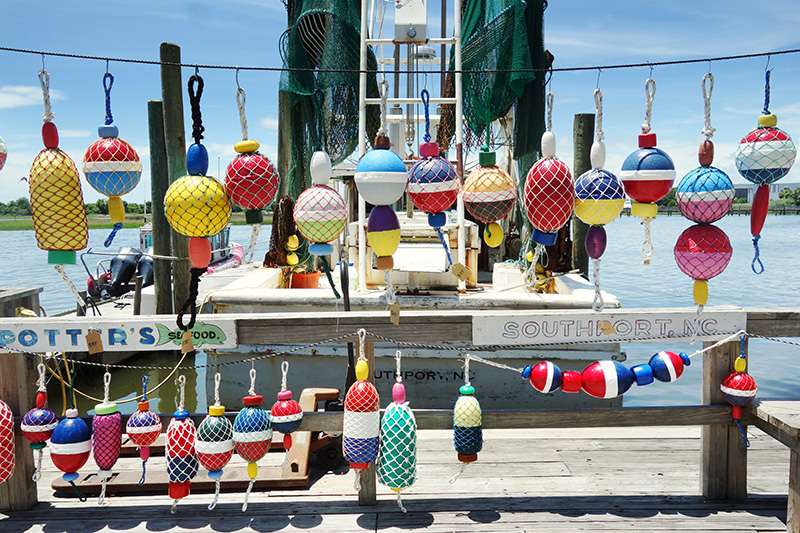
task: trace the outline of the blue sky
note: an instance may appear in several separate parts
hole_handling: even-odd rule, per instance
[[[172,1],[56,1],[18,2],[0,1],[0,46],[98,56],[157,60],[160,42],[167,41],[181,45],[183,63],[279,67],[278,40],[286,25],[285,9],[279,0]],[[799,48],[800,7],[794,1],[782,0],[757,5],[740,1],[611,2],[552,0],[545,14],[545,46],[554,54],[558,68],[733,55]],[[40,132],[43,108],[37,73],[43,62],[39,55],[0,51],[0,135],[8,145],[8,162],[1,172],[0,202],[28,195],[27,184],[19,181],[42,146]],[[703,106],[700,84],[708,63],[655,67],[652,74],[658,85],[651,124],[660,146],[674,158],[679,178],[697,165],[696,150],[702,140]],[[104,118],[103,78],[106,62],[46,56],[45,65],[50,74],[55,120],[61,135],[61,146],[78,164]],[[712,124],[715,128],[716,165],[726,171],[735,182],[743,182],[733,166],[733,153],[740,138],[753,128],[763,105],[765,57],[712,63],[710,67],[716,79],[712,102]],[[112,94],[112,112],[121,137],[134,145],[144,160],[144,181],[124,199],[139,202],[150,196],[146,101],[161,98],[158,66],[111,62],[109,68],[116,78]],[[606,168],[617,172],[626,156],[636,148],[645,108],[644,84],[651,71],[643,68],[604,70],[599,79],[604,95],[604,127],[608,152]],[[234,96],[236,86],[233,70],[200,69],[206,85],[201,105],[206,129],[204,143],[210,151],[212,176],[234,157],[233,144],[242,138]],[[551,86],[556,99],[552,127],[558,139],[558,156],[571,164],[573,114],[594,112],[593,92],[597,82],[597,71],[554,73]],[[248,135],[262,143],[262,151],[274,159],[276,153],[278,73],[242,71],[238,77],[247,94]],[[772,56],[771,110],[778,115],[778,126],[800,139],[800,54]],[[104,197],[84,183],[84,197],[88,202]],[[794,169],[784,182],[800,182],[800,170]],[[439,28],[433,10],[439,2],[429,2],[432,27]],[[188,98],[183,94],[188,137]],[[184,83],[194,69],[185,68]]]

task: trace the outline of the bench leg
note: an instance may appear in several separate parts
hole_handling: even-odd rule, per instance
[[[800,532],[800,454],[793,448],[790,452],[790,463],[787,512],[787,532],[792,533],[796,533]]]

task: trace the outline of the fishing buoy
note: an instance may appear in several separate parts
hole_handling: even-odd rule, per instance
[[[139,182],[142,174],[142,164],[138,154],[131,145],[118,137],[119,132],[117,127],[113,125],[113,117],[111,112],[110,93],[114,80],[113,76],[107,71],[102,79],[105,93],[106,111],[105,124],[98,128],[99,139],[88,147],[83,159],[83,172],[90,185],[97,191],[109,197],[108,204],[108,211],[114,226],[111,233],[104,242],[105,247],[110,246],[116,233],[124,226],[125,210],[121,196],[133,190]]]
[[[196,453],[196,428],[187,411],[184,408],[185,376],[181,375],[176,379],[180,393],[180,402],[168,426],[166,434],[165,452],[169,485],[169,497],[173,499],[172,513],[174,513],[179,500],[189,495],[191,479],[195,477],[199,469],[199,465]]]
[[[677,264],[681,271],[694,279],[694,300],[698,308],[698,316],[707,302],[708,294],[707,281],[723,272],[731,260],[732,254],[732,248],[728,236],[720,229],[713,225],[697,224],[683,231],[679,237],[674,248],[674,256]]]
[[[39,376],[38,387],[35,402],[35,407],[27,412],[24,416],[20,426],[23,436],[28,440],[36,458],[35,463],[35,470],[32,481],[38,482],[41,476],[43,450],[46,446],[46,441],[50,439],[57,424],[56,414],[47,407],[47,398],[45,372],[45,367],[44,363],[39,363],[38,368]]]
[[[0,400],[0,484],[9,479],[14,472],[15,462],[14,418],[11,410],[6,403]]]
[[[367,362],[365,352],[366,332],[363,328],[358,331],[359,344],[359,353],[355,371],[357,381],[351,385],[345,396],[343,421],[342,442],[344,456],[356,473],[355,487],[360,489],[360,475],[377,457],[379,445],[380,421],[380,403],[378,394],[374,385],[368,381],[370,369]]]
[[[146,464],[150,456],[149,447],[154,443],[161,433],[162,427],[162,423],[159,415],[150,409],[150,405],[147,399],[147,385],[148,377],[146,374],[143,378],[143,391],[142,398],[138,403],[138,410],[130,416],[126,425],[126,433],[131,443],[139,448],[140,457],[142,460],[142,476],[139,482],[140,485],[144,484],[146,473]]]
[[[729,374],[722,382],[720,386],[720,390],[725,398],[732,406],[732,417],[739,428],[745,447],[749,447],[750,443],[742,426],[740,421],[741,413],[741,408],[752,403],[757,394],[757,386],[755,381],[746,371],[745,337],[741,337],[741,351],[740,355],[735,362],[735,371]]]
[[[732,182],[725,172],[710,165],[696,168],[685,175],[677,187],[676,198],[681,214],[688,219],[698,223],[711,223],[720,219],[728,213],[733,202],[734,196],[734,187]]]
[[[208,509],[213,510],[217,504],[220,488],[220,480],[223,474],[223,469],[231,459],[234,450],[233,435],[233,424],[224,416],[225,408],[220,404],[219,393],[219,387],[222,376],[217,372],[215,376],[215,404],[208,407],[208,414],[201,422],[197,430],[197,441],[196,445],[198,461],[202,467],[208,469],[208,476],[215,481],[215,493],[213,501],[209,504]]]
[[[540,392],[545,393],[551,393],[560,389],[563,382],[563,374],[559,367],[548,361],[543,361],[538,363],[531,368],[529,380],[531,386]]]
[[[331,160],[325,152],[318,151],[313,154],[310,166],[313,186],[302,192],[295,203],[294,212],[294,220],[298,230],[302,236],[312,243],[308,249],[311,254],[321,257],[326,275],[336,297],[340,297],[333,282],[326,256],[333,254],[333,247],[330,242],[336,240],[343,231],[347,223],[348,212],[347,207],[341,195],[328,185],[331,177]]]
[[[292,399],[292,391],[287,389],[288,361],[283,361],[281,365],[282,375],[281,391],[277,395],[278,399],[271,409],[270,417],[274,431],[277,431],[283,435],[283,441],[284,447],[287,452],[292,448],[292,438],[291,434],[300,426],[303,416],[303,412],[299,403]]]
[[[380,454],[377,461],[378,481],[396,493],[398,505],[402,511],[406,512],[401,501],[401,490],[412,485],[416,478],[416,451],[417,429],[415,418],[408,404],[400,370],[400,352],[398,349],[396,357],[397,361],[396,381],[393,385],[392,392],[393,401],[387,407],[381,420],[380,429]]]
[[[609,360],[594,362],[586,367],[581,374],[581,388],[588,394],[594,397],[601,398],[613,398],[621,395],[628,391],[635,381],[635,377],[632,371],[618,362]]]
[[[678,379],[682,375],[685,366],[691,365],[691,360],[685,352],[677,353],[669,351],[661,351],[651,357],[648,364],[652,370],[652,374],[655,379],[664,382],[672,382]]]
[[[673,161],[667,153],[656,147],[657,139],[650,126],[652,104],[656,89],[655,81],[651,77],[645,83],[646,99],[646,116],[638,140],[639,149],[631,153],[623,162],[620,175],[626,194],[633,200],[630,214],[640,217],[645,230],[645,239],[642,249],[644,264],[649,264],[653,251],[653,247],[650,235],[650,222],[657,215],[658,207],[655,203],[663,198],[670,190],[675,178],[675,169]]]
[[[0,169],[1,171],[6,162],[7,158],[7,146],[1,136],[0,139]]]
[[[399,221],[393,209],[387,205],[380,205],[373,208],[369,216],[367,227],[367,235],[370,246],[377,256],[376,263],[377,268],[381,270],[391,270],[393,267],[393,261],[392,256],[397,250],[400,240],[400,226]]]
[[[463,196],[465,209],[477,220],[486,224],[483,237],[488,246],[496,248],[503,242],[503,231],[497,221],[505,218],[512,211],[516,197],[516,187],[512,178],[505,170],[496,165],[496,152],[482,151],[479,154],[479,164],[470,174],[464,184]]]
[[[555,244],[558,230],[567,223],[573,211],[575,192],[571,173],[567,165],[556,157],[556,139],[548,123],[548,129],[542,136],[541,142],[542,156],[531,168],[526,178],[524,190],[524,203],[527,216],[531,223],[533,229],[531,238],[534,248],[531,264],[525,275],[526,285],[531,288],[535,281],[535,266],[545,247]],[[552,110],[552,93],[548,93],[548,109]]]
[[[479,402],[474,395],[475,389],[470,385],[464,385],[459,388],[460,395],[455,404],[453,418],[454,446],[462,466],[477,460],[478,454],[482,448],[482,412]]]
[[[72,407],[66,410],[66,417],[59,422],[53,431],[50,441],[50,454],[53,464],[64,473],[62,477],[66,481],[71,484],[81,499],[85,500],[78,490],[75,481],[79,478],[78,470],[86,464],[91,452],[91,429],[82,419],[78,418],[78,410]]]
[[[117,404],[109,401],[110,372],[106,372],[104,376],[104,388],[105,392],[103,402],[95,406],[95,414],[92,419],[92,439],[93,457],[99,469],[98,476],[101,480],[101,491],[98,501],[98,506],[104,502],[107,481],[112,475],[112,469],[120,456],[122,427],[121,422],[121,415],[118,411]]]
[[[43,69],[39,75],[45,97],[45,121],[42,127],[42,136],[45,147],[35,158],[30,171],[29,184],[31,209],[36,239],[39,248],[48,251],[48,263],[57,265],[76,264],[76,251],[86,247],[88,238],[88,227],[79,174],[75,164],[69,156],[58,148],[58,131],[52,120],[54,114],[50,111],[49,86],[49,74]]]
[[[233,438],[235,450],[240,457],[248,462],[247,472],[250,479],[241,511],[246,511],[248,504],[249,495],[255,482],[258,472],[257,462],[265,456],[271,443],[273,430],[269,413],[262,408],[263,396],[255,394],[255,382],[256,372],[254,368],[250,370],[251,385],[248,396],[243,397],[243,407],[236,416],[233,425]]]
[[[777,116],[769,112],[770,84],[770,72],[768,69],[766,76],[765,102],[762,114],[758,118],[758,127],[749,132],[740,142],[735,154],[736,168],[745,179],[758,186],[752,205],[751,214],[751,231],[755,254],[751,266],[754,273],[761,274],[764,270],[758,245],[769,205],[769,185],[785,177],[789,172],[796,158],[796,148],[790,136],[785,132],[777,127]]]
[[[375,149],[367,153],[359,160],[355,174],[355,181],[358,192],[367,202],[376,206],[382,205],[387,206],[396,202],[402,197],[406,189],[408,178],[405,162],[391,149],[391,143],[387,135],[379,133],[375,140]]]

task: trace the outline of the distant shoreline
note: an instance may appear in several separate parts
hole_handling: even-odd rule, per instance
[[[0,231],[21,230],[33,230],[33,224],[32,217],[28,216],[27,217],[5,218],[0,218]],[[108,215],[97,215],[87,217],[88,229],[110,229],[114,226]],[[151,220],[149,216],[145,219],[143,215],[127,215],[124,223],[125,227],[138,227]],[[246,225],[245,218],[245,213],[233,213],[230,221],[232,225]],[[271,225],[272,213],[265,213],[263,225]]]

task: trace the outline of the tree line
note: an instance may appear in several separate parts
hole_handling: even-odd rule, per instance
[[[32,213],[29,199],[22,196],[21,198],[5,203],[0,202],[0,217],[18,217],[31,216]],[[139,215],[152,212],[152,202],[147,200],[146,204],[134,203],[130,203],[123,201],[125,208],[125,213],[133,215]],[[95,202],[85,204],[86,215],[108,215],[108,200],[100,199]],[[232,208],[233,212],[241,212],[242,209],[234,205]]]

